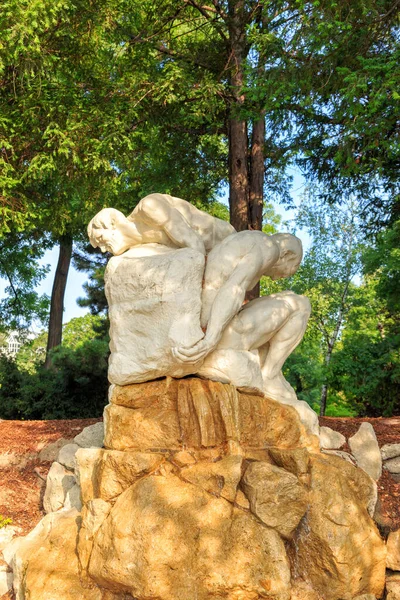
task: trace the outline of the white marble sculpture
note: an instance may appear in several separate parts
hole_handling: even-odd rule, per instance
[[[254,287],[263,275],[274,279],[291,276],[297,270],[302,258],[302,241],[290,234],[277,234],[269,236],[259,231],[236,232],[231,225],[199,210],[186,201],[164,194],[151,194],[140,201],[129,217],[111,208],[101,210],[88,225],[88,234],[92,245],[113,254],[106,271],[106,293],[109,305],[111,348],[109,375],[110,382],[122,385],[142,382],[166,375],[180,377],[190,374],[243,387],[258,387],[271,398],[295,406],[303,420],[314,433],[318,433],[318,419],[307,403],[298,401],[293,389],[283,376],[281,370],[285,360],[302,339],[310,312],[309,299],[288,291],[257,299],[243,305],[246,292]]]

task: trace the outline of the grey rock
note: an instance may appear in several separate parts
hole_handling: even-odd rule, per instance
[[[394,474],[400,474],[400,457],[396,457],[389,460],[385,461],[384,466],[385,469]]]
[[[400,457],[400,443],[395,443],[391,444],[386,444],[381,448],[381,452],[382,458],[384,461],[392,458],[399,457]]]
[[[81,447],[86,448],[99,448],[103,447],[104,439],[104,422],[99,422],[95,424],[87,427],[83,429],[81,433],[77,435],[74,439],[75,444]]]
[[[364,470],[368,474],[376,481],[380,478],[382,471],[382,459],[375,432],[371,424],[367,422],[361,424],[359,429],[356,434],[349,439],[349,443],[352,453],[356,460],[358,466]]]
[[[62,447],[58,455],[58,462],[68,469],[72,471],[74,470],[76,465],[76,461],[75,457],[76,451],[81,447],[75,443],[71,443]]]
[[[52,462],[57,460],[58,455],[61,448],[66,445],[71,443],[70,439],[61,438],[56,441],[44,447],[39,453],[39,460],[42,462]]]
[[[82,507],[81,490],[79,485],[76,482],[66,493],[64,504],[64,508],[69,510],[75,508],[79,511],[81,511]]]
[[[339,432],[335,431],[328,427],[322,426],[320,428],[320,442],[321,448],[328,449],[338,449],[342,447],[346,442],[346,438]]]
[[[57,511],[63,507],[67,492],[77,483],[74,475],[57,462],[54,462],[51,467],[47,479],[47,483],[43,501],[44,508],[46,513],[49,513]]]
[[[400,572],[387,571],[386,582],[386,591],[387,593],[386,600],[400,600]]]

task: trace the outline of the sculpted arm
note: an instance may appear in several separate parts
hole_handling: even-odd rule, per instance
[[[139,220],[150,226],[155,226],[162,229],[171,240],[179,247],[185,247],[192,248],[204,254],[206,253],[204,243],[196,231],[195,232],[179,211],[169,203],[163,194],[154,193],[147,196],[141,200],[129,219],[135,221]]]
[[[211,307],[210,316],[205,337],[191,348],[175,348],[173,351],[174,355],[183,362],[196,362],[211,352],[218,344],[226,327],[232,319],[239,311],[245,298],[246,291],[252,288],[261,275],[261,260],[255,254],[247,253],[239,262],[229,278],[221,287],[218,292]]]

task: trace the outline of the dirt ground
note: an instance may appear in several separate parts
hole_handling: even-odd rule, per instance
[[[320,419],[320,425],[327,426],[343,434],[347,439],[356,433],[361,423],[364,421],[371,423],[375,431],[380,448],[385,444],[400,443],[400,417],[384,418],[343,418],[325,417]],[[396,482],[388,471],[383,469],[382,475],[377,483],[380,505],[380,512],[388,528],[392,530],[396,530],[400,528],[400,482]],[[348,451],[350,450],[347,445],[343,449]]]
[[[72,440],[83,428],[96,422],[101,419],[85,419],[83,420],[34,421],[0,421],[0,516],[12,519],[12,524],[21,528],[21,535],[28,533],[39,521],[44,515],[42,507],[42,500],[46,477],[53,460],[41,460],[39,453],[46,447],[62,438]]]
[[[101,419],[86,419],[84,420],[38,421],[0,421],[0,516],[12,519],[12,524],[20,528],[20,535],[24,535],[30,531],[44,515],[42,501],[47,473],[53,460],[42,460],[38,453],[61,438],[71,440],[85,427],[99,421]],[[342,433],[347,438],[356,433],[362,421],[368,421],[373,425],[380,446],[389,443],[400,443],[400,417],[371,419],[326,417],[320,419],[320,423]],[[378,485],[381,513],[388,529],[396,530],[400,528],[400,482],[396,482],[388,472],[384,471]],[[11,599],[13,595],[4,595],[1,600]]]

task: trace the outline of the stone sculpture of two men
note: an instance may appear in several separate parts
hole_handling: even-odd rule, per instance
[[[259,231],[236,232],[230,224],[201,211],[186,201],[164,194],[154,193],[142,199],[128,218],[113,208],[102,209],[89,223],[88,234],[92,245],[114,254],[107,269],[106,290],[110,307],[111,335],[110,381],[123,384],[149,380],[162,375],[182,376],[195,373],[202,377],[244,387],[257,387],[272,399],[295,405],[302,419],[314,430],[317,426],[316,416],[306,404],[297,400],[294,390],[284,378],[281,370],[285,360],[302,339],[310,312],[310,304],[307,298],[287,291],[253,300],[243,306],[246,292],[254,287],[263,275],[276,279],[295,274],[302,258],[301,240],[290,234],[277,234],[269,236]],[[136,359],[127,367],[127,354],[136,353]],[[132,317],[133,327],[123,325],[129,321],[128,314]]]

